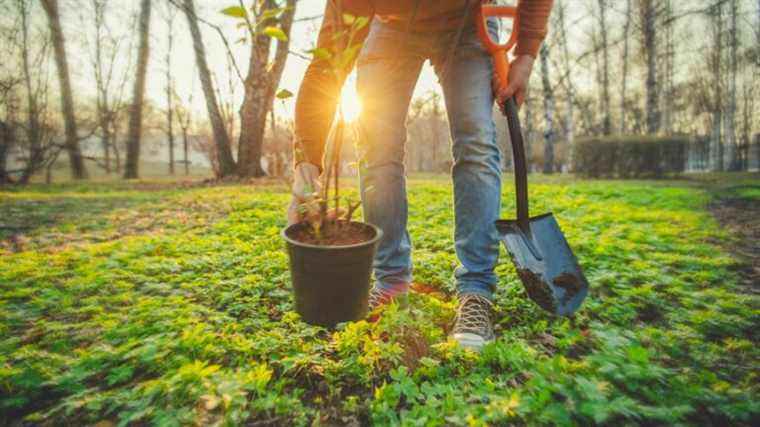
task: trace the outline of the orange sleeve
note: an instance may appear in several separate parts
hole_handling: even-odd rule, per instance
[[[517,44],[515,50],[515,55],[530,55],[535,58],[546,35],[549,18],[553,4],[553,0],[520,0],[518,4],[518,27]]]
[[[326,141],[335,113],[343,85],[354,64],[350,64],[343,70],[333,70],[327,61],[314,58],[310,62],[300,86],[296,100],[295,115],[294,165],[305,161],[321,167]],[[346,44],[345,37],[336,38],[336,34],[341,30],[342,14],[347,13],[357,16],[373,17],[372,3],[368,0],[328,0],[322,24],[317,41],[317,47],[330,50],[339,49]],[[354,36],[353,44],[362,44],[369,31],[369,24]]]

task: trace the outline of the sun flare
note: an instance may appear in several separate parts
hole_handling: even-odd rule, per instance
[[[341,94],[340,106],[344,119],[349,122],[353,122],[357,120],[361,112],[362,106],[360,98],[356,90],[355,84],[346,84]]]

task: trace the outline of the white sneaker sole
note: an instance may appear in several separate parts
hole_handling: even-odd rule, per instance
[[[483,337],[479,335],[472,333],[456,333],[451,336],[459,343],[460,346],[479,352],[481,351],[483,347],[493,341],[493,339],[487,340]]]

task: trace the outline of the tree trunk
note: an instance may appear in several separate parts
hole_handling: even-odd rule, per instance
[[[627,130],[625,118],[626,114],[626,94],[627,90],[626,86],[627,82],[629,47],[629,38],[631,19],[631,0],[626,0],[626,7],[623,39],[624,45],[623,50],[621,80],[620,109],[620,125],[619,130],[620,134],[625,134]]]
[[[737,0],[730,0],[730,7],[729,48],[728,56],[729,54],[728,96],[726,112],[724,117],[725,123],[725,144],[728,163],[728,170],[735,171],[739,169],[739,161],[736,136],[737,84],[737,70],[738,66],[737,55],[738,48],[737,25]]]
[[[61,26],[57,0],[42,0],[42,5],[47,15],[54,51],[54,55],[58,73],[61,94],[62,112],[64,120],[66,140],[65,145],[69,157],[72,177],[74,179],[87,179],[87,173],[79,145],[73,97],[65,48],[65,41]]]
[[[7,156],[14,139],[13,136],[12,124],[8,124],[3,121],[0,121],[0,185],[12,182],[7,172]]]
[[[566,87],[566,109],[565,124],[564,128],[565,132],[565,139],[567,146],[567,162],[568,170],[572,168],[574,144],[574,91],[571,78],[572,74],[571,69],[567,38],[566,15],[565,16],[567,2],[562,2],[558,10],[558,15],[560,30],[560,41],[565,69],[565,78],[567,82]]]
[[[168,129],[167,133],[169,146],[169,174],[174,176],[175,172],[174,146],[175,144],[174,136],[173,127],[172,109],[170,104],[167,114]]]
[[[529,174],[532,170],[533,155],[532,150],[532,142],[534,138],[533,111],[533,102],[530,96],[526,96],[523,106],[524,114],[524,118],[523,123],[525,123],[525,138],[524,145],[526,160],[526,166]]]
[[[434,172],[438,170],[438,152],[441,139],[439,125],[438,121],[441,115],[438,96],[434,96],[432,103],[433,103],[430,122],[431,124],[432,142],[433,146],[430,154],[430,158],[432,163],[431,168]]]
[[[118,144],[118,128],[116,124],[112,122],[111,126],[112,134],[111,132],[112,137],[111,141],[113,142],[111,146],[113,150],[114,155],[115,171],[117,175],[121,174],[122,170],[121,153]]]
[[[257,177],[265,175],[261,162],[267,114],[272,105],[275,93],[284,69],[289,50],[289,40],[296,4],[296,0],[286,0],[286,9],[282,12],[279,22],[280,27],[288,38],[284,40],[278,40],[273,63],[269,64],[269,56],[272,39],[266,35],[260,34],[253,38],[252,42],[248,73],[245,80],[244,88],[245,92],[243,103],[239,111],[241,126],[238,149],[238,176],[243,177]],[[269,10],[278,7],[273,0],[267,0],[265,10]]]
[[[674,61],[675,51],[673,37],[673,27],[675,23],[671,0],[665,2],[665,23],[664,27],[665,37],[665,51],[663,57],[663,81],[662,86],[663,100],[662,111],[664,134],[671,134],[673,130],[674,81]]]
[[[549,73],[550,73],[548,60],[549,50],[546,44],[543,44],[540,51],[541,71],[542,84],[543,88],[545,117],[544,146],[544,158],[543,173],[550,174],[554,172],[554,112],[555,108],[554,103],[554,96],[550,81]]]
[[[169,146],[169,175],[175,175],[174,147],[173,112],[173,92],[172,63],[171,58],[173,43],[173,24],[174,16],[170,5],[166,23],[168,38],[167,42],[166,65],[166,75],[167,117],[167,134]]]
[[[741,149],[742,147],[740,158],[741,160],[739,169],[743,171],[747,171],[749,164],[749,156],[751,144],[751,130],[754,107],[753,88],[746,83],[743,88],[742,116]]]
[[[21,44],[20,49],[22,70],[27,99],[27,106],[26,135],[29,146],[29,157],[26,165],[20,177],[19,182],[23,184],[27,183],[33,174],[37,172],[42,166],[44,158],[44,151],[42,145],[42,127],[40,123],[40,109],[37,102],[38,98],[38,94],[33,85],[32,80],[31,67],[29,55],[30,50],[29,41],[29,13],[27,1],[23,0],[18,2],[19,12],[21,20]]]
[[[184,166],[185,176],[189,175],[189,170],[188,147],[188,135],[187,128],[183,128],[182,130],[183,138],[183,154]]]
[[[710,15],[714,21],[713,30],[713,49],[711,57],[712,79],[712,85],[714,89],[712,111],[711,135],[710,148],[710,161],[711,165],[710,169],[714,171],[723,171],[723,166],[722,115],[723,111],[721,63],[722,62],[723,28],[722,3],[716,3],[713,8]]]
[[[149,51],[151,0],[142,0],[139,24],[139,41],[136,77],[133,92],[133,97],[130,109],[128,128],[126,161],[124,179],[136,179],[139,175],[139,161],[142,127],[142,114],[149,56]]]
[[[102,117],[105,114],[98,114],[102,116],[99,125],[101,129],[101,145],[103,150],[104,160],[104,169],[107,175],[111,173],[110,151],[111,141],[110,134],[108,133],[109,127],[107,120],[103,120]]]
[[[103,167],[107,175],[111,173],[110,156],[110,147],[111,143],[110,132],[108,104],[108,83],[103,73],[103,31],[105,16],[105,12],[106,2],[99,0],[93,0],[92,4],[94,11],[95,35],[95,60],[93,64],[95,81],[97,86],[96,109],[96,113],[101,133],[101,146],[103,150],[104,163]]]
[[[218,174],[221,178],[232,174],[235,170],[235,162],[232,156],[229,136],[227,132],[219,109],[211,76],[206,60],[205,49],[198,23],[193,0],[183,0],[185,14],[187,18],[192,39],[199,76],[204,94],[208,113],[212,128],[219,166]]]
[[[647,132],[654,135],[660,131],[660,112],[658,102],[658,88],[656,60],[657,60],[657,45],[655,0],[641,0],[642,27],[643,35],[644,47],[646,58],[646,81],[645,85],[646,99],[646,116]]]
[[[612,133],[610,109],[609,78],[609,55],[606,13],[607,6],[605,0],[598,0],[600,16],[600,29],[602,56],[602,90],[601,95],[602,117],[602,130],[604,135],[608,135]]]

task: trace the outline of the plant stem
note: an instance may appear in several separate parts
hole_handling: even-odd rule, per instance
[[[338,124],[338,128],[336,131],[336,138],[334,150],[334,179],[335,209],[336,221],[339,214],[339,186],[340,164],[340,158],[344,135],[344,128],[345,124],[342,109],[343,108],[339,107]]]

